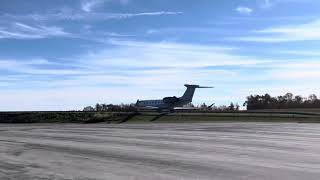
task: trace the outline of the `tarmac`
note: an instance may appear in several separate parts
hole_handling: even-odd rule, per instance
[[[0,124],[0,180],[74,180],[107,180],[111,179],[120,180],[138,180],[142,179],[153,180],[193,180],[197,179],[224,180],[309,180],[318,180],[320,176],[320,124],[278,123],[204,123],[154,124],[147,124],[29,124]]]

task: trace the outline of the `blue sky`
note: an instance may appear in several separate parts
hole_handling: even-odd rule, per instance
[[[26,1],[10,0],[0,0],[0,110],[67,110],[80,109],[87,105],[93,105],[97,102],[104,103],[131,103],[139,99],[151,99],[182,94],[185,89],[183,84],[188,83],[215,86],[215,89],[201,89],[195,93],[194,103],[205,102],[209,104],[214,102],[218,105],[228,104],[232,101],[242,104],[247,95],[269,93],[274,96],[290,92],[305,96],[312,93],[319,94],[320,40],[320,1],[308,0],[227,0],[223,1],[213,0],[95,0],[30,0]]]

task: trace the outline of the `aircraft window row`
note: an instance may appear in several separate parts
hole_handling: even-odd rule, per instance
[[[147,101],[144,103],[149,104],[159,104],[160,102],[160,100],[154,100],[152,101]]]

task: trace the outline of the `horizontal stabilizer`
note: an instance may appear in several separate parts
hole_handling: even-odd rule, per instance
[[[194,88],[215,88],[213,87],[205,86],[193,85],[185,84],[186,87],[189,88],[187,87]]]
[[[213,88],[215,87],[204,86],[200,86],[197,88]]]

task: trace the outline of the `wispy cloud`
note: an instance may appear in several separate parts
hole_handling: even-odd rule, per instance
[[[12,26],[8,26],[5,28],[0,28],[0,39],[2,38],[21,39],[35,39],[52,37],[57,36],[67,36],[72,35],[69,33],[64,31],[63,28],[54,26],[44,26],[42,25],[32,26],[25,24],[17,22],[10,25]]]
[[[133,13],[106,13],[84,12],[75,12],[70,11],[66,12],[62,12],[49,14],[34,14],[20,15],[6,14],[1,17],[10,19],[19,20],[25,20],[44,21],[48,21],[53,20],[51,21],[68,20],[76,20],[95,21],[100,21],[114,19],[125,19],[137,17],[150,16],[159,16],[176,15],[180,15],[184,13],[182,12],[160,11],[149,12]]]
[[[248,7],[243,6],[239,6],[235,9],[238,13],[246,15],[250,15],[253,11],[254,10]]]
[[[91,74],[98,73],[100,72],[92,72],[70,64],[69,65],[65,63],[62,64],[51,62],[45,59],[41,59],[21,60],[14,60],[10,59],[8,60],[0,60],[0,71],[2,70],[6,70],[7,72],[28,75],[86,75]],[[65,66],[69,66],[69,68],[60,68],[58,67],[63,67]],[[51,67],[54,66],[54,68]]]
[[[93,8],[99,5],[99,4],[103,4],[104,1],[102,0],[82,0],[81,5],[81,9],[86,12],[91,12]]]
[[[146,42],[124,41],[112,40],[107,42],[117,46],[113,51],[101,51],[100,53],[91,55],[92,61],[89,62],[95,62],[101,65],[103,64],[107,66],[116,65],[124,67],[126,66],[139,67],[160,67],[197,68],[211,66],[238,65],[244,65],[262,63],[247,57],[232,55],[232,48],[215,46],[190,44],[166,42],[160,42],[154,43]]]
[[[166,28],[148,29],[146,32],[146,34],[153,35],[153,34],[170,33],[205,33],[215,33],[223,31],[223,32],[227,32],[229,31],[225,29],[221,29],[213,27],[166,27]]]
[[[94,8],[96,8],[104,4],[105,3],[115,2],[121,5],[125,5],[129,4],[130,0],[82,0],[81,3],[81,9],[86,12],[92,12]]]
[[[278,51],[277,53],[289,55],[300,56],[309,56],[320,57],[320,52],[315,50],[311,51],[313,50],[281,50],[283,51]]]
[[[281,4],[286,4],[291,3],[289,4],[296,3],[302,4],[305,3],[314,3],[317,1],[311,0],[259,0],[260,7],[265,8],[269,8],[275,6],[277,6]]]
[[[181,79],[187,82],[193,81],[195,82],[213,79],[222,75],[233,77],[234,73],[222,69],[210,70],[206,69],[207,67],[222,66],[244,66],[265,63],[263,60],[256,60],[232,54],[233,48],[215,46],[165,42],[146,42],[126,41],[110,40],[107,49],[77,57],[69,64],[54,64],[47,60],[31,60],[27,61],[9,60],[0,60],[0,71],[5,70],[14,73],[24,74],[30,76],[42,75],[55,76],[72,76],[72,81],[68,80],[63,82],[63,86],[78,84],[84,86],[89,85],[98,85],[107,82],[146,85],[166,83],[176,84]],[[49,82],[46,79],[45,83]],[[61,80],[56,81],[61,82]]]
[[[273,2],[278,3],[305,3],[316,2],[313,0],[272,0]]]
[[[283,79],[288,80],[296,80],[296,81],[300,80],[309,81],[309,82],[314,81],[318,81],[320,74],[319,67],[320,69],[320,63],[316,60],[307,60],[309,61],[299,62],[292,62],[280,64],[276,66],[269,71],[267,76],[269,76],[274,79],[279,80]]]
[[[236,40],[247,41],[259,42],[276,43],[282,42],[301,41],[319,41],[320,39],[320,20],[315,20],[309,23],[294,25],[282,26],[263,29],[252,32],[256,35],[237,38],[235,38]]]

